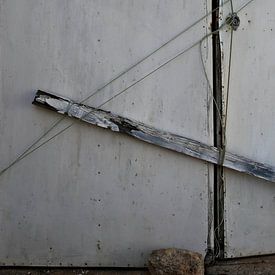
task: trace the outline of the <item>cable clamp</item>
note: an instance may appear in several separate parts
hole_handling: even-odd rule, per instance
[[[230,26],[234,31],[236,31],[240,25],[240,19],[238,15],[236,14],[238,13],[232,13],[228,15],[226,19],[226,24]]]

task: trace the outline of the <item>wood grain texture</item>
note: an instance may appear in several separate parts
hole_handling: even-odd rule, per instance
[[[99,109],[76,103],[66,98],[48,93],[38,90],[34,99],[33,104],[38,105],[86,122],[93,125],[112,130],[112,131],[126,134],[146,142],[168,149],[205,161],[215,164],[220,164],[220,151],[215,147],[204,144],[195,140],[180,136],[172,133],[157,129],[142,123]],[[225,167],[257,177],[268,181],[275,182],[275,168],[269,165],[256,162],[247,158],[227,152],[225,152],[224,161],[222,164]]]

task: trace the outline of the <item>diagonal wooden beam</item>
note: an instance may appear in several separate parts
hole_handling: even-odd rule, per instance
[[[126,134],[146,142],[168,149],[205,161],[215,164],[219,164],[220,156],[219,150],[215,147],[207,145],[192,139],[154,128],[145,124],[99,109],[76,103],[69,99],[38,90],[34,99],[33,104],[44,107],[65,115],[82,120],[90,124],[109,129],[112,131]],[[268,181],[275,182],[275,168],[266,164],[259,163],[241,156],[227,152],[225,152],[224,161],[222,165],[225,167],[257,177]]]

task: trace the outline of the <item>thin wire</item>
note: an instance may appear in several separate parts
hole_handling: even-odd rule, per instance
[[[222,117],[219,109],[218,106],[216,99],[214,97],[213,90],[207,73],[203,58],[202,51],[202,45],[203,41],[201,41],[200,46],[200,56],[201,62],[203,69],[204,74],[207,81],[208,88],[210,89],[210,94],[211,98],[208,100],[212,99],[214,103],[216,110],[217,110],[220,122],[221,124],[222,122]],[[209,104],[209,102],[207,103]]]
[[[251,0],[247,2],[242,6],[242,7],[238,9],[237,14],[239,12],[252,2],[255,0]]]
[[[224,136],[224,147],[226,147],[226,132],[227,126],[228,112],[229,102],[230,84],[231,70],[232,64],[232,60],[233,42],[233,29],[231,29],[230,42],[229,58],[228,71],[227,85],[226,102],[224,126],[223,132]]]
[[[228,68],[227,90],[226,99],[226,104],[225,108],[226,108],[224,116],[224,122],[222,118],[221,123],[222,139],[221,144],[219,162],[220,167],[219,171],[220,183],[218,191],[219,195],[219,198],[220,198],[224,197],[224,193],[225,179],[223,171],[223,165],[225,157],[226,145],[226,123],[228,111],[229,90],[230,76],[231,68],[232,52],[233,32],[233,28],[231,28],[230,39],[229,61]],[[220,240],[221,236],[219,235],[222,229],[224,233],[224,215],[222,215],[222,219],[219,219],[219,223],[215,229],[214,230],[214,237],[216,241],[216,251],[215,258],[219,258],[221,253],[221,249]],[[218,203],[218,208],[220,213],[224,213],[224,200],[219,199]],[[231,6],[231,10],[232,14],[234,13],[234,9],[232,0],[230,0]],[[223,242],[224,244],[224,236],[223,238]],[[230,22],[227,23],[230,25]],[[224,245],[223,244],[223,249],[224,249]],[[217,236],[218,233],[218,238]]]
[[[219,119],[221,125],[221,127],[223,123],[222,120],[222,116],[217,103],[216,99],[214,97],[212,86],[209,79],[204,62],[202,52],[202,47],[203,39],[200,44],[200,57],[203,69],[204,74],[207,81],[208,88],[210,89],[210,94],[211,98],[213,101],[216,109],[218,113]],[[227,24],[229,23],[231,22],[227,22]],[[216,30],[219,31],[219,30],[220,29]],[[214,33],[215,32],[211,33],[214,34]]]
[[[222,132],[222,147],[220,153],[220,164],[222,168],[223,165],[225,156],[226,146],[226,130],[227,126],[228,110],[229,101],[230,83],[231,71],[232,63],[233,41],[233,30],[231,27],[230,42],[229,58],[228,71],[226,97],[224,121],[221,122]],[[220,256],[221,249],[220,242],[220,241],[217,237],[217,231],[220,231],[220,227],[225,224],[224,223],[224,216],[223,216],[216,228],[214,230],[214,237],[217,249],[215,256],[214,261],[215,259],[216,258]],[[225,186],[225,178],[221,168],[220,173],[219,175],[221,180],[221,183],[219,187],[219,195],[221,198],[225,192],[224,188]],[[240,8],[238,10],[236,13],[240,12],[243,9],[254,0],[250,0]],[[219,207],[222,213],[224,213],[224,200],[223,203],[219,203]],[[231,12],[234,13],[233,1],[231,0],[230,0],[231,6]]]
[[[129,89],[135,85],[151,75],[158,70],[174,60],[180,56],[193,48],[207,38],[215,33],[217,33],[225,24],[225,23],[221,25],[219,29],[206,35],[198,41],[196,42],[186,49],[182,51],[172,58],[162,64],[153,70],[151,71],[140,79],[136,81],[121,91],[104,102],[95,108],[99,108],[101,107],[115,98],[124,93]],[[20,161],[32,153],[37,150],[50,141],[56,137],[61,134],[74,125],[74,122],[73,122],[67,126],[63,129],[42,143],[38,146],[32,149],[31,151],[27,152],[23,155],[22,155],[7,167],[0,172],[0,176],[11,167],[16,163]],[[91,113],[91,111],[90,111],[79,119],[83,119]]]
[[[81,104],[95,95],[110,84],[137,66],[150,57],[158,51],[173,41],[192,28],[201,21],[203,20],[213,13],[221,7],[228,3],[229,1],[233,1],[231,0],[227,0],[220,6],[210,11],[183,30],[174,36],[156,49],[131,66],[127,69],[122,72],[111,80],[96,90],[80,102]]]
[[[60,134],[64,132],[72,126],[73,126],[74,122],[67,126],[56,134],[48,139],[38,146],[36,147],[28,153],[26,152],[34,146],[44,137],[56,126],[65,118],[63,117],[58,120],[52,125],[55,125],[51,127],[38,139],[13,162],[5,168],[0,172],[0,176],[15,164],[23,159],[30,154],[35,151]],[[174,57],[164,63],[157,68],[153,70],[147,75],[143,77],[120,92],[104,102],[96,108],[101,107],[126,91],[156,71],[172,61],[178,57],[202,42],[202,41],[220,30],[225,24],[224,23],[215,31],[208,34],[201,39],[185,50],[181,52]],[[157,51],[178,37],[180,34],[176,35],[176,36],[165,43],[156,50],[146,57],[128,69],[112,80],[108,83],[104,85],[89,96],[79,102],[82,103],[90,98],[105,87],[111,83],[130,70],[138,64],[139,64],[150,56]],[[190,26],[180,33],[182,34],[196,24],[211,14],[219,8],[220,8],[230,1],[228,0],[218,7],[208,13],[200,19]],[[254,0],[250,0],[250,1],[241,7],[239,11],[245,7]],[[88,115],[91,112],[88,112],[84,117]]]
[[[64,132],[72,126],[72,123],[70,124],[60,131],[58,132],[54,135],[42,143],[38,146],[34,148],[28,152],[26,153],[11,164],[7,167],[1,171],[0,176],[12,166],[17,162],[18,162],[26,157],[32,153],[37,150],[44,145],[56,137]]]
[[[222,145],[222,149],[220,155],[220,159],[219,161],[221,166],[223,165],[225,156],[226,146],[226,131],[227,125],[229,97],[230,86],[231,68],[232,60],[233,40],[233,30],[231,27],[230,44],[229,56],[228,73],[226,99],[225,113],[224,117],[224,121],[222,125],[222,133],[223,131],[222,138],[223,138]],[[246,7],[252,2],[255,0],[249,0],[249,1],[239,8],[236,12],[237,13],[238,13]],[[231,6],[234,12],[232,0],[230,0]]]
[[[160,69],[176,59],[199,44],[213,34],[215,33],[213,32],[211,32],[203,37],[203,38],[199,40],[186,49],[180,52],[170,59],[166,61],[159,66],[154,69],[144,76],[127,87],[104,102],[97,108],[101,107],[117,97],[124,93],[129,89],[145,79]]]
[[[231,11],[233,14],[234,10],[233,5],[233,1],[231,0],[230,1]]]
[[[24,155],[34,146],[42,139],[54,128],[62,121],[65,120],[66,117],[62,117],[62,118],[57,120],[53,123],[51,127],[50,127],[33,143],[26,149],[12,162],[5,168],[0,172],[0,177],[3,174],[10,168],[18,162],[19,162]]]
[[[158,51],[173,41],[186,32],[192,28],[201,21],[206,18],[217,10],[221,7],[228,3],[231,0],[226,0],[223,4],[207,13],[183,30],[171,38],[163,44],[153,51],[125,70],[120,73],[109,81],[93,92],[85,98],[78,103],[82,103],[94,96],[106,87],[134,68],[153,55]],[[21,160],[24,155],[34,146],[40,141],[52,130],[58,125],[66,118],[62,117],[54,122],[47,130],[26,149],[12,162],[5,168],[0,172],[0,176],[20,160]]]
[[[224,146],[226,146],[226,127],[227,123],[228,107],[229,96],[230,82],[231,71],[232,57],[233,38],[233,28],[231,28],[230,41],[229,59],[228,70],[227,88],[226,103],[225,123],[224,126]],[[234,0],[230,0],[231,9],[232,13],[234,12],[233,1]]]
[[[214,231],[214,237],[216,240],[216,244],[218,248],[217,251],[216,255],[215,253],[215,258],[217,258],[219,256],[221,249],[220,245],[219,240],[217,237],[217,231],[224,222],[224,216],[223,218],[217,226]]]
[[[230,82],[231,68],[232,60],[233,40],[233,34],[234,30],[232,29],[231,28],[230,41],[229,61],[228,68],[228,69],[227,90],[225,106],[224,124],[222,124],[222,146],[220,152],[220,158],[219,163],[220,167],[223,167],[225,157],[226,147],[226,129],[228,113],[229,92],[230,90]],[[221,183],[219,187],[219,197],[222,197],[224,193],[225,179],[225,178],[221,168],[220,170],[220,174],[219,174],[221,181]],[[224,223],[224,215],[214,231],[215,238],[217,239],[216,233]],[[220,249],[219,239],[217,242],[218,249],[217,252],[215,256],[219,258],[221,247]],[[223,203],[219,202],[219,209],[220,207],[222,213],[224,213],[224,201]]]
[[[223,148],[222,159],[221,164],[223,164],[225,155],[226,139],[227,120],[228,116],[229,95],[230,87],[230,83],[232,59],[233,43],[233,35],[234,31],[231,27],[230,42],[229,56],[228,73],[227,83],[226,96],[226,104],[225,108],[224,123],[222,124],[223,130],[222,128],[223,134]],[[252,2],[255,0],[250,0],[247,2],[236,11],[237,14]],[[233,2],[234,1],[230,0],[231,10],[233,14],[234,11]]]

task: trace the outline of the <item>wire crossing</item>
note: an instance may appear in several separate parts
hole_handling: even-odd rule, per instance
[[[158,51],[173,41],[186,32],[191,29],[197,24],[222,7],[231,0],[226,0],[223,4],[207,13],[192,24],[173,37],[153,51],[131,66],[106,83],[86,97],[80,103],[84,102],[91,98],[119,78],[150,57]],[[8,170],[18,162],[22,160],[26,157],[34,152],[59,135],[63,133],[71,127],[72,127],[74,123],[72,123],[67,126],[48,139],[43,142],[39,145],[37,147],[33,148],[36,145],[54,129],[58,125],[66,118],[62,117],[55,122],[36,140],[25,150],[12,162],[6,167],[0,171],[0,176],[4,174]],[[98,106],[96,107],[99,108],[103,106],[115,98],[126,92],[128,90],[154,73],[163,67],[179,57],[196,46],[201,44],[204,40],[216,33],[224,27],[227,23],[223,23],[219,28],[219,29],[206,35],[197,41],[186,49],[180,52],[170,59],[166,61],[136,81],[117,93],[113,96]],[[240,8],[237,12],[241,11],[245,7],[254,0],[250,0]]]

